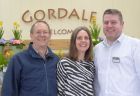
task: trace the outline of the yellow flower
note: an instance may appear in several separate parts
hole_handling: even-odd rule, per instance
[[[21,38],[21,32],[23,31],[20,30],[20,26],[18,22],[14,22],[13,25],[14,25],[14,29],[12,30],[14,35],[14,39],[16,40],[20,40]]]
[[[1,20],[0,23],[0,29],[3,25],[3,22]]]
[[[18,22],[14,22],[13,24],[15,28],[19,28],[20,26]]]
[[[92,16],[91,23],[95,25],[96,25],[96,16],[94,16],[96,15]]]
[[[0,21],[0,39],[1,39],[4,33],[3,27],[3,23],[4,22]]]
[[[13,55],[13,54],[12,50],[8,49],[6,51],[5,49],[4,56],[8,59],[10,59]]]
[[[10,55],[10,52],[6,52],[5,55],[7,57],[11,56]]]

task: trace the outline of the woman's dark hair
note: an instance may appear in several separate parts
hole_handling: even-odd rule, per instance
[[[77,34],[82,30],[86,31],[89,37],[90,43],[90,45],[88,49],[85,54],[85,59],[84,57],[85,61],[90,61],[88,62],[93,61],[93,46],[92,41],[91,34],[88,28],[84,26],[79,26],[81,27],[77,27],[73,32],[71,36],[70,45],[69,51],[68,58],[74,61],[77,61],[78,59],[78,51],[76,47],[76,42]]]

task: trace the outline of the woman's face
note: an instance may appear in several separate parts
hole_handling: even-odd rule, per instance
[[[87,32],[83,30],[82,30],[77,34],[76,41],[76,47],[78,51],[78,53],[85,53],[88,49],[90,45],[90,42],[89,37]]]

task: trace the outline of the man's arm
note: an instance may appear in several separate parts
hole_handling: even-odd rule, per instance
[[[10,61],[8,65],[8,67],[6,73],[5,73],[2,87],[1,96],[19,96],[19,89],[20,75],[20,71],[21,67],[20,64],[17,63],[17,59],[15,55]]]

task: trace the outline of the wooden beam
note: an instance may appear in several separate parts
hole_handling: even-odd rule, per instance
[[[65,50],[69,49],[70,40],[68,39],[53,39],[49,41],[49,47],[53,49],[54,50],[60,50],[67,49]],[[25,45],[26,44],[25,48],[27,48],[30,42],[30,40],[24,40]]]

